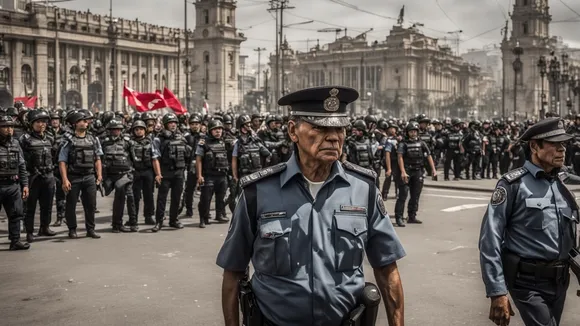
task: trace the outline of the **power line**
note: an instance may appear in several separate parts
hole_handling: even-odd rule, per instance
[[[362,9],[345,1],[341,0],[329,0],[329,1],[343,6],[357,11],[365,13],[382,18],[392,20],[397,20],[397,18],[386,16]]]
[[[499,1],[500,0],[496,0],[497,3],[503,15],[506,20],[508,19],[508,16],[504,8]]]
[[[580,17],[580,13],[579,13],[575,10],[572,8],[562,0],[559,0],[562,4],[572,12],[578,16],[576,17]]]
[[[274,18],[270,18],[272,19],[269,19],[265,21],[252,25],[248,26],[249,27],[237,28],[240,30],[247,30],[260,25],[270,22],[276,19]]]
[[[484,35],[499,29],[503,27],[504,27],[503,24],[501,26],[491,29],[476,35],[465,40],[461,41],[461,43],[464,43],[480,37]]]
[[[439,0],[435,0],[435,1],[437,5],[441,11],[447,18],[450,22],[451,22],[459,29],[461,29],[455,22],[454,20],[450,18],[450,17],[445,11],[442,7],[439,2]]]

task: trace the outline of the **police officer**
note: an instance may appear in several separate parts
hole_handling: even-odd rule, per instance
[[[133,193],[135,205],[135,211],[137,215],[139,211],[139,204],[142,197],[143,199],[143,214],[146,225],[154,225],[155,221],[153,217],[155,213],[154,206],[154,172],[152,166],[152,138],[146,134],[147,126],[142,120],[137,120],[133,122],[131,129],[132,135],[132,153],[134,170],[133,177]]]
[[[274,115],[269,115],[266,120],[266,128],[258,131],[258,136],[263,142],[268,149],[272,154],[269,162],[267,162],[266,166],[270,166],[275,165],[281,162],[281,153],[282,147],[287,146],[283,134],[280,129],[281,125],[281,117]]]
[[[426,143],[418,138],[419,127],[417,123],[413,122],[407,125],[406,130],[407,138],[400,143],[397,149],[399,166],[401,170],[401,178],[402,182],[399,185],[399,195],[395,207],[395,212],[396,222],[399,227],[404,227],[403,217],[404,211],[404,207],[407,197],[410,192],[410,197],[408,205],[408,223],[415,224],[422,224],[422,221],[417,219],[416,216],[419,206],[419,200],[423,185],[423,178],[425,162],[426,160],[432,171],[432,176],[435,180],[437,173],[429,149]]]
[[[446,145],[444,169],[444,178],[446,181],[450,180],[449,173],[450,168],[451,170],[451,164],[453,164],[454,181],[458,181],[460,179],[461,175],[462,160],[464,152],[462,141],[463,136],[460,129],[461,123],[460,119],[456,118],[452,120],[452,129],[446,138]]]
[[[386,167],[385,180],[383,184],[382,191],[382,196],[383,200],[387,200],[391,185],[391,182],[394,181],[395,189],[395,193],[398,194],[398,185],[400,182],[400,170],[398,164],[398,157],[397,152],[399,140],[398,130],[399,128],[395,121],[389,121],[387,132],[388,135],[387,142],[385,145],[385,161]]]
[[[198,184],[201,188],[200,202],[198,206],[200,217],[200,222],[199,227],[202,228],[209,224],[209,219],[210,203],[215,192],[215,197],[216,220],[219,222],[228,222],[225,209],[225,196],[227,188],[227,177],[230,167],[228,160],[225,143],[222,139],[223,123],[219,120],[213,119],[208,124],[208,135],[204,142],[198,143],[196,154],[196,165]]]
[[[115,119],[110,121],[106,128],[109,134],[102,143],[103,154],[103,167],[104,177],[103,184],[107,195],[114,190],[115,194],[113,202],[112,229],[112,233],[129,232],[138,232],[137,219],[137,215],[133,193],[133,156],[131,155],[134,151],[132,143],[129,137],[121,135],[124,127],[121,121]],[[124,207],[126,203],[129,217],[127,228],[123,223]]]
[[[46,133],[47,124],[50,118],[49,114],[43,109],[31,110],[28,119],[32,131],[23,135],[20,140],[20,144],[24,154],[24,158],[27,164],[27,169],[29,176],[30,193],[26,202],[27,208],[25,216],[25,224],[27,235],[27,242],[34,242],[34,218],[37,202],[40,206],[40,225],[38,236],[53,236],[57,234],[50,229],[53,201],[55,189],[55,179],[53,173],[54,166],[53,162],[53,147],[54,139]]]
[[[377,278],[378,285],[388,308],[388,319],[397,324],[403,324],[404,299],[396,261],[406,255],[395,233],[375,183],[376,172],[340,160],[346,127],[350,123],[345,107],[359,96],[354,89],[342,87],[321,87],[296,92],[285,96],[277,103],[282,106],[291,106],[291,118],[288,129],[296,151],[288,161],[240,179],[242,191],[226,240],[218,255],[217,264],[224,269],[222,291],[225,325],[239,325],[238,302],[238,282],[244,275],[250,261],[254,268],[251,284],[258,308],[263,316],[264,325],[339,325],[351,311],[361,304],[360,297],[365,286],[362,264],[365,251]]]
[[[238,181],[243,177],[261,170],[266,158],[272,154],[268,150],[258,138],[252,135],[251,124],[251,118],[247,115],[240,115],[237,120],[236,126],[239,131],[239,135],[234,145],[232,156],[232,170],[233,180],[236,184],[236,187],[226,202],[227,202],[233,214],[236,202],[235,201],[239,193],[239,185]]]
[[[415,119],[419,124],[419,129],[418,138],[426,144],[430,152],[433,153],[435,145],[435,141],[429,129],[428,128],[431,121],[425,114],[421,114]],[[424,163],[424,167],[430,177],[432,174],[431,168],[428,162],[425,159]]]
[[[490,319],[498,325],[508,325],[513,312],[507,294],[509,293],[526,326],[541,325],[559,325],[569,283],[568,260],[570,251],[576,244],[576,230],[578,222],[578,206],[573,195],[557,176],[564,164],[566,142],[574,137],[565,132],[563,120],[556,118],[548,118],[530,127],[519,139],[527,143],[527,159],[523,167],[510,171],[501,178],[497,184],[483,219],[479,241],[481,270],[486,290],[486,294],[491,300]]]
[[[80,195],[84,210],[86,231],[86,236],[98,240],[101,236],[95,232],[95,217],[97,185],[101,183],[102,179],[102,168],[100,158],[103,154],[99,140],[87,132],[89,124],[85,115],[81,112],[76,112],[69,116],[69,120],[74,128],[74,134],[68,134],[63,141],[59,154],[59,167],[62,180],[62,188],[66,195],[66,205],[65,216],[67,225],[69,229],[68,237],[72,239],[79,238],[76,231],[77,227],[76,209],[77,201]]]
[[[479,122],[475,120],[469,123],[469,131],[465,136],[463,140],[463,145],[466,151],[467,155],[465,164],[466,179],[469,180],[470,178],[470,167],[471,169],[471,176],[472,180],[477,180],[481,179],[480,170],[483,148],[483,138],[478,130],[479,126]]]
[[[193,217],[193,208],[194,196],[197,185],[197,179],[196,160],[195,155],[192,155],[187,170],[187,176],[184,194],[183,197],[183,201],[180,208],[180,212],[185,207],[187,217]],[[189,131],[185,136],[188,145],[193,149],[197,149],[197,144],[203,139],[205,139],[205,135],[200,132],[201,126],[201,116],[196,113],[190,116],[189,121]]]
[[[178,211],[183,190],[186,166],[191,154],[191,149],[187,144],[185,138],[178,129],[178,117],[173,113],[168,113],[163,116],[162,121],[165,129],[154,139],[153,146],[153,165],[155,173],[155,181],[159,186],[156,210],[156,223],[151,232],[157,232],[163,227],[163,223],[168,194],[171,189],[171,197],[169,214],[170,216],[169,226],[178,229],[184,228],[178,218]]]
[[[29,194],[28,180],[28,176],[22,150],[17,140],[13,138],[14,128],[14,121],[9,115],[0,115],[0,201],[1,207],[5,210],[8,220],[8,228],[10,244],[9,250],[26,250],[31,247],[28,243],[20,241],[20,224],[23,217],[23,199],[26,200]]]
[[[351,136],[347,138],[346,143],[345,153],[347,161],[367,169],[374,169],[374,159],[373,150],[369,138],[365,135],[367,126],[363,120],[356,120],[352,125]]]

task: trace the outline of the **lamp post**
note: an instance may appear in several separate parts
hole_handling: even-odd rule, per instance
[[[544,83],[547,72],[547,64],[545,56],[540,56],[540,58],[537,65],[539,67],[541,79],[541,103],[539,115],[540,119],[543,119],[545,116],[545,102],[546,96],[544,88]]]
[[[577,74],[574,79],[574,85],[572,89],[573,94],[574,98],[573,105],[576,106],[576,100],[579,99],[580,101],[580,78]],[[580,105],[576,108],[574,109],[574,113],[576,114],[580,113]]]
[[[109,70],[110,72],[110,76],[112,79],[111,104],[111,111],[115,111],[116,107],[115,103],[116,97],[117,85],[118,87],[116,75],[117,67],[116,44],[117,32],[118,34],[117,20],[112,17],[112,0],[110,0],[109,17],[109,23],[107,31],[111,47],[111,62]]]
[[[513,52],[516,57],[516,58],[513,63],[514,75],[514,105],[513,112],[514,120],[517,120],[517,91],[518,79],[518,75],[521,71],[523,65],[521,60],[520,57],[524,52],[523,48],[521,47],[517,41],[516,46],[513,50]]]
[[[560,63],[555,55],[554,55],[550,61],[550,70],[548,75],[550,82],[551,94],[551,110],[560,114],[559,98],[560,98],[559,90],[560,76]]]

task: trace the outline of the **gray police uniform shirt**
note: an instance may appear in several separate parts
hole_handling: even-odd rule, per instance
[[[65,138],[62,143],[59,152],[58,157],[58,161],[60,162],[64,162],[68,164],[69,153],[71,148],[71,142],[69,139]],[[93,148],[96,155],[94,160],[100,160],[100,157],[104,155],[99,139],[97,137],[93,136],[94,141],[95,140]],[[72,136],[75,137],[77,136]]]
[[[560,179],[556,176],[550,180],[546,178],[543,169],[535,165],[531,161],[526,161],[523,167],[509,172],[499,181],[483,218],[480,234],[479,244],[480,254],[480,265],[487,296],[490,297],[508,294],[501,259],[501,251],[507,250],[523,258],[544,261],[566,260],[575,241],[578,218],[578,212],[576,203]]]
[[[277,165],[243,178],[241,182],[252,180],[269,172],[273,174],[246,186],[239,198],[227,237],[217,257],[217,265],[229,271],[244,272],[251,260],[255,271],[252,278],[252,284],[260,309],[268,320],[278,325],[339,325],[341,321],[356,305],[365,283],[362,264],[365,251],[372,267],[379,268],[395,262],[405,256],[405,252],[394,230],[372,178],[343,167],[341,163],[335,162],[328,178],[318,193],[313,199],[300,169],[294,153],[287,163]],[[255,216],[249,216],[247,198],[249,189],[255,190]]]

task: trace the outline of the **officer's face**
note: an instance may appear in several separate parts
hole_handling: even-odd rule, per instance
[[[60,126],[60,119],[52,119],[51,122],[51,126],[54,128],[59,128]]]
[[[545,171],[549,173],[553,168],[561,168],[564,164],[566,147],[565,149],[565,142],[552,142],[544,141],[540,143],[532,140],[531,147],[532,153],[539,162],[533,162],[543,167]]]
[[[418,131],[416,130],[412,130],[408,131],[408,134],[409,138],[413,139],[417,138]]]
[[[47,120],[36,120],[38,121],[34,121],[32,125],[33,130],[38,133],[42,133],[45,132],[47,124]]]
[[[81,131],[86,131],[88,127],[88,121],[85,119],[81,120],[79,120],[76,124],[76,130]]]
[[[327,164],[331,164],[335,161],[339,159],[342,154],[342,147],[345,139],[346,131],[344,127],[319,127],[306,122],[302,122],[296,125],[294,121],[290,121],[288,125],[288,132],[292,141],[297,144],[301,159],[317,161]]]
[[[251,124],[249,123],[247,123],[241,126],[240,131],[244,134],[246,134],[250,132]]]
[[[230,123],[226,123],[225,122],[224,127],[226,130],[231,130],[232,126],[232,124]]]
[[[175,122],[168,122],[165,126],[166,129],[172,132],[176,130],[177,128],[177,123]]]
[[[0,127],[0,134],[4,137],[12,136],[14,132],[14,128],[11,126],[4,126]]]
[[[198,122],[193,122],[191,123],[190,124],[190,130],[193,132],[199,132],[200,128],[200,125],[202,125]]]
[[[260,127],[261,123],[261,122],[259,118],[256,118],[252,119],[252,126],[256,129]]]
[[[134,135],[139,138],[144,137],[145,135],[145,128],[139,127],[135,127],[133,130]]]
[[[224,128],[215,128],[211,130],[211,133],[214,138],[220,138],[222,137],[223,129]]]
[[[116,137],[117,137],[121,134],[122,130],[123,129],[113,129],[109,130],[111,136]]]

